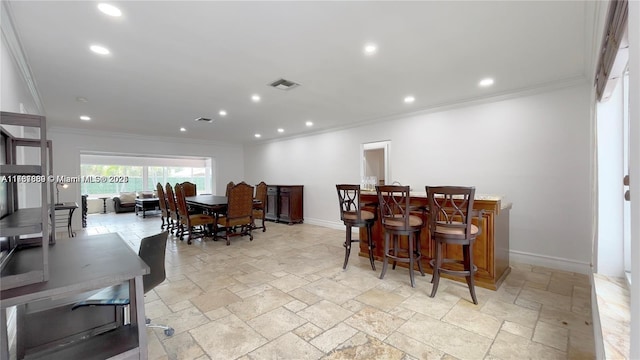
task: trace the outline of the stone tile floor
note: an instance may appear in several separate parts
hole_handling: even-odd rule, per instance
[[[497,292],[476,287],[479,305],[472,305],[466,284],[442,279],[436,298],[430,298],[430,275],[416,278],[416,288],[410,287],[406,268],[389,269],[384,280],[379,279],[379,271],[372,271],[367,258],[358,257],[356,251],[352,252],[347,271],[342,271],[344,231],[305,224],[291,226],[269,222],[265,233],[256,230],[253,242],[247,237],[235,237],[229,247],[223,241],[195,240],[191,246],[173,236],[169,237],[166,256],[167,280],[145,296],[146,313],[155,323],[170,324],[175,330],[173,337],[166,337],[161,330],[148,329],[149,359],[493,359],[594,359],[594,348],[589,279],[584,275],[523,264],[512,264],[512,272]],[[130,214],[91,214],[88,218],[88,227],[77,231],[80,236],[117,231],[136,251],[142,237],[160,232],[160,217],[143,218]]]

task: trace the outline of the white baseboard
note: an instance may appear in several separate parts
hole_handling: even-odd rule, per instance
[[[571,272],[579,273],[587,275],[591,274],[591,264],[587,262],[583,262],[571,259],[562,258],[519,251],[513,250],[509,250],[510,261],[551,268]]]
[[[328,221],[326,220],[309,218],[305,218],[303,223],[314,225],[325,227],[338,230],[344,230],[345,226],[343,222]]]

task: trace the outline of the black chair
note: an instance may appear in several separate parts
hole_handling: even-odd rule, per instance
[[[429,227],[431,238],[435,243],[436,258],[430,261],[433,271],[432,281],[433,285],[430,297],[434,297],[437,291],[441,273],[459,276],[465,276],[474,305],[478,304],[475,292],[474,281],[474,275],[477,270],[477,266],[473,264],[473,245],[478,235],[482,233],[481,228],[483,213],[481,209],[477,214],[478,226],[472,224],[472,219],[476,214],[473,207],[475,192],[475,187],[442,186],[438,187],[426,186],[430,212],[429,221]],[[443,248],[449,245],[462,245],[462,259],[452,258],[453,254],[448,250],[449,258],[443,258]]]
[[[346,227],[346,237],[344,245],[345,249],[345,257],[343,269],[346,269],[351,249],[351,243],[361,241],[358,239],[352,239],[352,227],[366,227],[369,256],[372,269],[376,271],[374,260],[374,252],[373,254],[374,245],[372,237],[372,227],[376,220],[376,213],[360,209],[362,205],[360,201],[360,185],[341,184],[337,184],[336,187],[338,195],[340,208],[340,216]]]
[[[145,294],[153,289],[160,284],[166,279],[165,264],[165,255],[168,230],[161,233],[143,238],[140,246],[138,256],[150,267],[150,273],[143,276],[143,286]],[[83,301],[75,304],[72,309],[84,306],[122,306],[130,304],[129,293],[129,282],[125,282],[102,290]],[[172,336],[174,333],[174,329],[166,325],[152,324],[149,318],[145,318],[145,325],[150,328],[159,328],[164,329],[165,336]],[[143,302],[143,299],[138,300]]]

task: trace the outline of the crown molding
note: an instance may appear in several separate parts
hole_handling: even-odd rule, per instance
[[[22,46],[13,21],[12,12],[9,1],[2,1],[0,29],[1,28],[2,35],[6,42],[9,50],[32,97],[39,114],[45,114],[44,107],[34,79],[25,53]]]
[[[554,91],[566,88],[589,85],[583,73],[575,76],[567,78],[502,92],[484,96],[474,97],[449,102],[445,102],[437,104],[433,104],[415,111],[392,114],[381,117],[369,119],[341,126],[310,133],[289,136],[284,138],[272,139],[251,143],[252,144],[245,143],[244,146],[252,146],[286,141],[298,138],[303,138],[315,136],[322,134],[370,125],[385,122],[398,120],[440,112],[512,99]]]

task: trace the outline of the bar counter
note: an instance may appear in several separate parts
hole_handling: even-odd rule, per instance
[[[512,204],[505,202],[501,196],[475,194],[473,209],[484,210],[481,233],[477,238],[473,248],[474,258],[474,263],[478,268],[475,278],[477,286],[497,290],[506,277],[510,273],[509,258],[509,214]],[[432,272],[429,262],[435,255],[435,246],[430,238],[428,227],[424,227],[420,234],[420,242],[423,266],[426,272]],[[428,207],[427,193],[411,191],[410,206],[416,210],[412,214],[421,217],[426,225],[428,220],[426,213],[420,209]],[[384,250],[384,234],[378,214],[378,218],[372,229],[373,242],[375,246],[374,253],[376,260],[382,261]],[[361,191],[361,202],[366,204],[363,209],[378,213],[376,208],[378,201],[376,193],[369,191]],[[443,250],[445,258],[462,259],[462,246],[447,245]],[[360,248],[359,255],[368,258],[367,239],[366,228],[360,228]],[[441,276],[460,281],[465,283],[464,277],[450,277],[445,274]],[[406,246],[406,237],[401,240],[402,246]],[[399,267],[408,265],[403,263],[398,263]],[[473,224],[478,225],[476,220]]]

